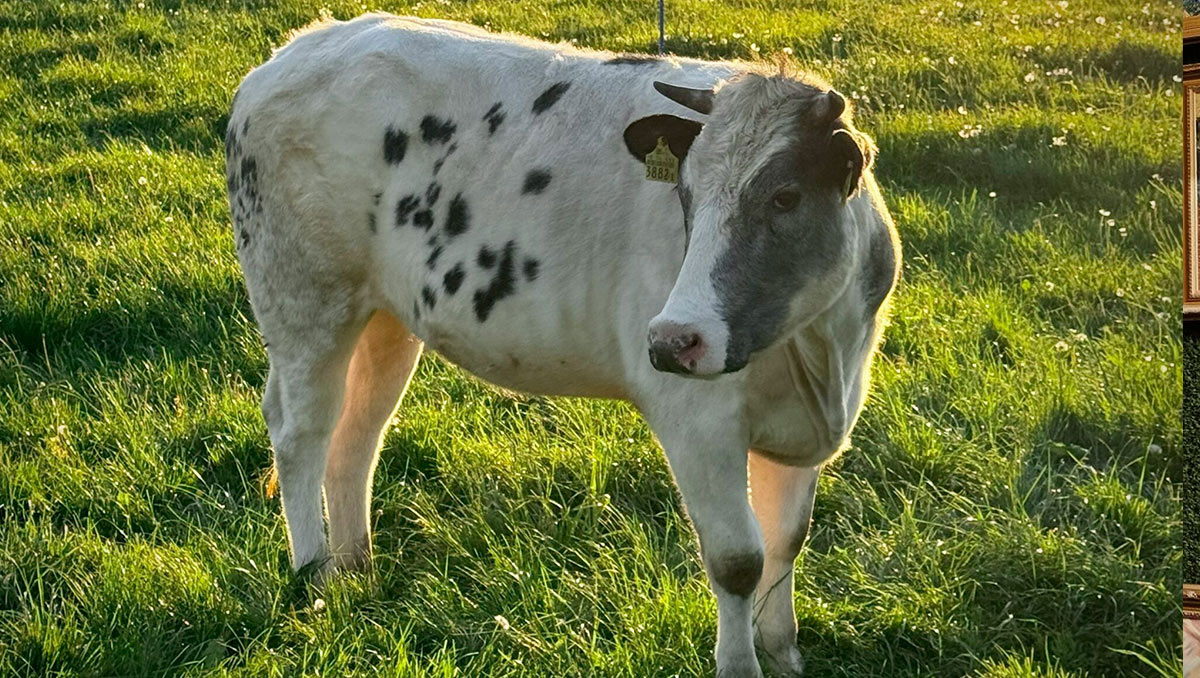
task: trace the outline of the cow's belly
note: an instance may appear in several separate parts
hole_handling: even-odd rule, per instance
[[[437,298],[432,306],[425,301],[427,267],[411,267],[419,272],[417,280],[394,280],[387,294],[387,305],[428,347],[477,377],[501,387],[533,394],[596,397],[626,399],[629,392],[622,346],[621,335],[644,336],[633,317],[651,312],[622,308],[600,293],[589,293],[588,276],[565,275],[548,265],[534,280],[521,275],[513,284],[511,292],[494,300],[484,316],[479,312],[496,279],[494,270],[482,271],[473,266],[454,295],[447,292],[444,285],[436,290]],[[624,329],[614,315],[628,315]]]
[[[532,351],[518,346],[498,347],[494,350],[482,350],[469,343],[434,341],[429,346],[451,362],[484,380],[500,387],[532,394],[562,396],[573,396],[627,399],[627,391],[623,382],[613,370],[583,361],[576,356],[550,351]]]

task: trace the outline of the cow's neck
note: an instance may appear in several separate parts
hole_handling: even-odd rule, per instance
[[[798,328],[761,356],[750,382],[754,384],[747,402],[754,432],[754,445],[787,463],[806,466],[824,463],[847,444],[847,435],[855,423],[865,395],[865,379],[882,316],[865,314],[860,285],[855,278],[839,292],[829,306],[811,321]]]

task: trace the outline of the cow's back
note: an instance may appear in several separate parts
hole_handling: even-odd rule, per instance
[[[475,373],[503,385],[537,392],[624,395],[629,372],[644,369],[645,324],[664,302],[682,260],[685,237],[679,203],[671,185],[645,181],[641,165],[624,149],[623,129],[638,118],[662,112],[695,115],[660,97],[649,84],[655,79],[702,86],[733,72],[732,66],[691,61],[608,62],[613,56],[489,33],[462,24],[374,15],[343,23],[329,23],[303,32],[246,79],[236,101],[230,129],[247,128],[239,142],[256,155],[264,192],[271,191],[301,217],[286,238],[324,258],[330,268],[362,280],[364,303],[388,308],[429,345]]]

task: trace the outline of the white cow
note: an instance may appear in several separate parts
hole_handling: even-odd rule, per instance
[[[843,97],[815,79],[753,64],[613,55],[490,33],[464,24],[372,14],[347,22],[326,21],[304,30],[244,79],[236,97],[227,132],[228,181],[237,250],[271,364],[262,406],[275,453],[294,568],[314,564],[326,571],[366,565],[370,553],[369,497],[380,438],[426,345],[486,381],[526,392],[625,399],[637,405],[662,444],[700,542],[703,561],[718,603],[717,667],[720,676],[761,676],[754,643],[779,673],[801,673],[793,605],[793,563],[806,536],[820,467],[843,447],[865,399],[869,368],[898,271],[898,239],[870,171],[873,143],[854,128]],[[677,182],[647,181],[643,160],[661,139],[680,163]]]

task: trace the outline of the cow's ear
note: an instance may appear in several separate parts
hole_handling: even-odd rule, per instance
[[[695,138],[702,130],[702,123],[671,115],[661,114],[639,119],[630,124],[624,132],[624,141],[630,153],[640,161],[644,162],[646,155],[656,147],[659,138],[665,138],[673,155],[681,160],[685,157]]]
[[[839,128],[834,130],[829,146],[829,160],[827,171],[831,179],[841,188],[844,199],[848,199],[856,193],[860,186],[862,174],[872,165],[876,148],[870,137],[860,132],[843,128]]]

